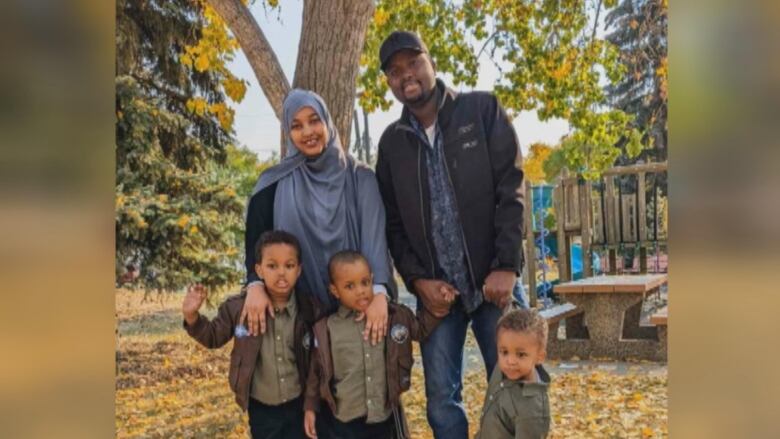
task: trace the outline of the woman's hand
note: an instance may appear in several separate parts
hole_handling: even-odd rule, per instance
[[[387,295],[381,294],[375,294],[371,303],[366,310],[364,315],[361,313],[356,320],[358,321],[366,319],[366,323],[363,335],[365,340],[371,340],[371,344],[375,346],[379,342],[381,338],[385,337],[387,332],[388,308]]]
[[[315,426],[316,420],[316,413],[311,410],[305,410],[304,425],[305,432],[308,438],[313,439],[317,438]]]
[[[256,283],[247,287],[247,294],[241,316],[239,321],[247,326],[250,335],[255,336],[266,333],[266,311],[271,318],[275,317],[273,309],[269,298],[264,286],[260,283]]]

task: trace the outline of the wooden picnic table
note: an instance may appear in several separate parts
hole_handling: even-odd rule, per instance
[[[576,306],[582,313],[566,318],[566,339],[560,340],[555,337],[550,337],[548,349],[553,351],[561,358],[576,356],[583,357],[606,357],[618,359],[634,358],[661,359],[666,357],[665,352],[659,352],[659,341],[657,329],[653,326],[640,326],[639,322],[643,300],[648,294],[658,291],[661,286],[667,283],[667,274],[649,274],[645,275],[610,275],[591,277],[554,286],[554,293],[564,300]]]

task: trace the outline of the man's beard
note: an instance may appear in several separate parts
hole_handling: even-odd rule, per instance
[[[435,96],[435,92],[436,88],[435,86],[428,90],[424,90],[422,84],[418,81],[421,91],[419,95],[413,98],[409,99],[405,98],[405,104],[410,107],[414,108],[418,108],[423,106]]]

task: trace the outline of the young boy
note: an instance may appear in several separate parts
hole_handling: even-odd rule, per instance
[[[374,347],[363,336],[365,323],[361,317],[373,299],[373,277],[367,260],[358,252],[343,251],[334,255],[329,262],[330,292],[341,302],[338,310],[333,314],[316,322],[313,329],[315,341],[305,394],[305,430],[308,438],[318,438],[361,439],[408,438],[408,430],[400,408],[400,394],[409,389],[412,363],[412,340],[420,341],[430,333],[439,321],[430,314],[422,313],[419,322],[410,309],[402,305],[392,303],[388,305],[388,334]],[[321,399],[328,405],[320,410]]]
[[[547,393],[550,377],[541,365],[545,358],[548,329],[546,320],[534,310],[522,309],[513,309],[499,319],[497,326],[497,340],[498,362],[491,376],[482,413],[480,430],[476,439],[538,439],[547,437],[550,424],[549,402]]]
[[[229,382],[236,401],[244,411],[248,409],[250,429],[253,438],[304,438],[301,416],[303,411],[301,395],[305,385],[311,332],[301,314],[300,303],[294,292],[294,286],[301,272],[299,243],[293,235],[283,231],[268,231],[261,236],[256,247],[256,273],[263,279],[275,311],[275,318],[270,320],[267,331],[259,336],[249,336],[239,321],[247,291],[228,298],[219,308],[216,318],[212,322],[198,313],[206,295],[202,287],[190,288],[182,305],[185,327],[189,335],[209,349],[219,348],[234,337],[229,373]]]

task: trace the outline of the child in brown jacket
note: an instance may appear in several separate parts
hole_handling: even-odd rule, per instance
[[[229,384],[240,407],[248,411],[251,434],[254,439],[263,438],[269,439],[304,438],[302,417],[303,409],[303,392],[309,359],[308,351],[311,343],[311,332],[303,315],[304,308],[294,292],[294,286],[301,272],[299,243],[293,235],[283,231],[268,231],[261,236],[256,247],[256,273],[263,279],[275,311],[275,318],[270,320],[266,332],[258,336],[250,336],[239,320],[247,292],[230,297],[220,305],[216,318],[211,321],[197,313],[205,298],[205,290],[201,287],[191,288],[186,295],[182,307],[185,328],[190,336],[206,347],[212,349],[221,347],[230,340],[234,339],[229,372]]]
[[[305,393],[305,432],[309,438],[370,439],[408,438],[408,431],[400,408],[400,394],[409,389],[413,362],[411,341],[424,339],[439,322],[428,312],[422,312],[419,321],[408,307],[392,303],[388,307],[389,331],[381,341],[373,347],[363,335],[365,323],[361,317],[374,298],[372,274],[368,262],[359,252],[343,251],[334,255],[329,262],[330,292],[341,302],[338,310],[333,314],[316,322],[313,329],[315,339]],[[326,403],[326,407],[320,407],[323,399]]]

